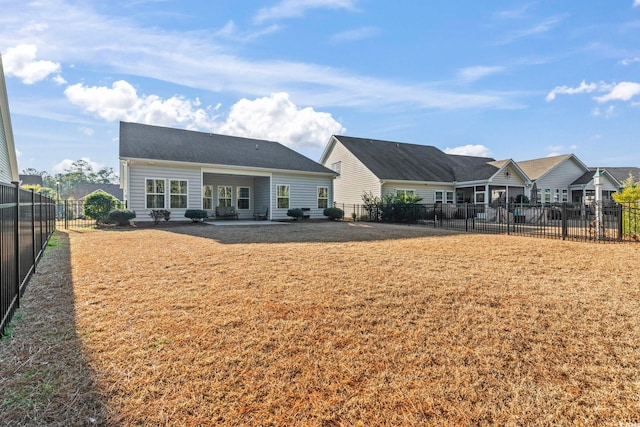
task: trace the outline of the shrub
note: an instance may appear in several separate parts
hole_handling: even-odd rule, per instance
[[[323,215],[327,216],[330,220],[335,220],[342,219],[344,215],[344,213],[342,209],[334,207],[330,207],[325,209],[324,208]]]
[[[300,208],[292,208],[294,209],[289,209],[287,212],[287,216],[291,217],[295,220],[297,220],[304,217],[304,211]]]
[[[200,222],[208,216],[206,211],[205,210],[195,209],[187,209],[185,212],[184,216],[192,220],[192,222]]]
[[[526,195],[522,194],[518,194],[515,199],[515,202],[521,204],[527,204],[530,202],[528,197]]]
[[[105,221],[110,211],[118,206],[119,202],[115,197],[101,190],[100,190],[88,195],[85,199],[83,205],[83,212],[86,217],[96,220],[97,223]]]
[[[135,219],[136,215],[134,211],[126,209],[115,209],[110,211],[107,217],[107,221],[110,223],[114,223],[117,225],[129,225],[131,219]]]
[[[152,210],[149,215],[150,215],[153,220],[155,224],[158,224],[161,219],[164,219],[165,221],[169,221],[171,212],[165,209],[158,209],[156,210]]]

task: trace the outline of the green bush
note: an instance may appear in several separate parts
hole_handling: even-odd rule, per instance
[[[126,209],[115,209],[110,211],[107,217],[107,221],[110,223],[114,223],[117,225],[129,225],[131,219],[135,219],[136,215],[134,211]]]
[[[83,205],[83,212],[86,217],[96,220],[96,222],[104,222],[107,218],[109,212],[118,206],[120,202],[113,196],[101,190],[100,190],[88,195],[85,199]]]
[[[327,216],[330,220],[338,220],[343,218],[344,214],[343,210],[339,208],[335,207],[332,207],[324,209],[323,214],[323,215]]]
[[[515,202],[520,204],[527,204],[530,202],[528,197],[526,195],[522,194],[518,194],[515,199]]]
[[[200,222],[208,216],[206,211],[205,210],[195,209],[187,209],[184,215],[185,217],[190,219],[194,222]]]
[[[292,208],[294,209],[289,209],[287,212],[287,216],[291,217],[295,220],[297,220],[304,217],[304,211],[300,208]]]

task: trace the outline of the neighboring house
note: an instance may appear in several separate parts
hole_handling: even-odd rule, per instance
[[[421,198],[423,203],[462,203],[466,202],[487,203],[494,201],[515,199],[519,194],[527,194],[530,183],[528,177],[513,160],[496,161],[492,158],[446,154],[437,148],[430,146],[334,135],[329,141],[319,162],[339,174],[334,183],[335,202],[349,204],[362,204],[362,194],[370,192],[374,196],[380,197],[386,194],[403,195],[414,195]]]
[[[120,122],[120,175],[123,198],[129,209],[135,210],[140,220],[153,209],[168,209],[178,218],[183,216],[186,209],[204,209],[213,215],[217,206],[235,206],[240,219],[252,219],[255,214],[262,213],[268,208],[268,219],[285,219],[289,208],[309,208],[308,215],[313,218],[324,218],[323,211],[333,199],[333,183],[336,173],[277,142],[221,135],[140,124]]]
[[[571,195],[569,186],[590,170],[588,167],[573,154],[561,155],[517,162],[520,167],[527,175],[533,183],[533,193],[530,198],[539,202],[544,203],[579,202],[582,200],[582,192],[575,188]]]
[[[1,55],[0,57],[0,182],[16,182],[19,178],[16,153],[13,136],[7,93]]]
[[[43,179],[41,175],[26,175],[20,174],[19,176],[19,180],[22,186],[29,185],[37,185],[41,187],[43,186]]]
[[[75,209],[75,217],[79,217],[83,215],[83,204],[86,197],[97,192],[103,192],[111,195],[121,202],[123,201],[123,191],[118,184],[102,183],[77,183],[72,189],[69,196],[74,202],[70,207],[71,209]]]
[[[603,201],[612,200],[612,194],[622,189],[624,180],[628,175],[628,171],[625,178],[621,181],[621,174],[617,171],[614,175],[613,170],[629,170],[635,168],[589,168],[589,171],[584,174],[569,185],[569,188],[572,195],[572,201],[589,203],[595,201],[595,193],[594,176],[599,169],[602,174],[601,178]]]

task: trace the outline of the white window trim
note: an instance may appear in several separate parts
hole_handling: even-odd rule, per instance
[[[438,203],[439,202],[445,204],[455,204],[456,199],[454,198],[456,197],[455,190],[449,190],[437,189],[439,190],[434,190],[434,203]],[[442,193],[442,200],[438,201],[437,198],[437,193]],[[451,194],[452,196],[451,201],[449,201],[448,195]]]
[[[164,197],[168,197],[168,203],[169,209],[189,209],[189,192],[190,184],[188,179],[174,178],[167,178],[166,188],[169,190],[167,195]],[[171,195],[183,196],[187,197],[186,198],[186,207],[182,208],[171,208]],[[183,181],[187,183],[186,193],[171,193],[171,181]],[[167,204],[165,200],[165,207]]]
[[[317,204],[316,205],[318,209],[325,209],[320,207],[319,208],[319,204],[320,200],[326,200],[326,208],[330,207],[329,204],[329,187],[327,186],[317,186],[316,196],[317,200]],[[326,198],[320,198],[319,195],[320,197],[319,191],[321,188],[326,190]]]
[[[233,186],[229,185],[218,185],[216,189],[216,195],[217,207],[219,207],[221,198],[220,197],[220,188],[229,188],[231,189],[229,193],[230,195],[229,200],[230,198],[230,202],[229,206],[234,206],[233,201]],[[226,197],[222,199],[227,199]]]
[[[395,196],[397,197],[399,196],[398,192],[404,192],[404,195],[406,198],[407,194],[405,193],[409,192],[412,192],[412,197],[415,197],[416,195],[416,191],[415,189],[407,188],[396,188],[395,191]]]
[[[252,190],[250,186],[245,185],[241,185],[236,187],[236,209],[246,211],[251,210],[251,194]],[[243,189],[241,188],[245,188],[249,190],[249,196],[246,198],[240,198],[240,189]],[[246,208],[240,208],[239,205],[239,201],[245,199],[249,200],[248,201],[248,207]]]
[[[291,203],[291,186],[288,184],[277,184],[276,187],[276,203],[275,205],[276,209],[290,209]],[[287,187],[288,191],[287,192],[287,197],[283,197],[279,196],[279,192],[278,189],[280,187]],[[288,202],[287,205],[289,205],[285,208],[280,208],[278,202],[279,199],[284,199],[286,198]]]
[[[167,185],[166,178],[152,177],[145,177],[144,180],[144,201],[145,209],[166,209],[167,203]],[[161,193],[147,193],[147,181],[149,180],[160,181],[164,181],[164,190],[163,199],[163,207],[160,208],[156,207],[149,207],[147,201],[147,195],[158,195]]]

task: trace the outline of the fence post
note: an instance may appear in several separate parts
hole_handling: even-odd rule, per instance
[[[33,268],[35,274],[36,262],[37,253],[36,250],[36,242],[35,221],[35,217],[36,219],[35,212],[36,212],[35,207],[35,193],[33,189],[31,189],[31,228],[32,246],[32,250]]]
[[[624,212],[623,205],[621,204],[617,204],[617,213],[616,217],[618,218],[617,230],[618,228],[618,240],[623,240],[623,232],[624,234],[623,227],[623,218]],[[631,209],[628,210],[631,211]]]
[[[66,229],[68,229],[68,200],[65,200],[63,213],[64,217],[65,230]]]
[[[15,201],[15,214],[14,219],[15,223],[14,234],[15,268],[15,282],[16,308],[20,308],[20,244],[19,240],[20,232],[20,187],[19,182],[12,181],[12,183],[15,187],[15,193],[14,191]]]
[[[562,240],[566,240],[568,236],[568,229],[567,208],[567,203],[563,201],[562,206],[561,214],[562,234]]]
[[[465,227],[465,231],[468,232],[468,205],[465,201],[464,206],[464,211]]]

